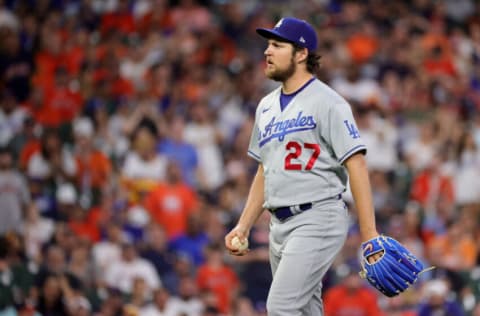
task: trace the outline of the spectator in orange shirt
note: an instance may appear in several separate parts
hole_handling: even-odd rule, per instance
[[[447,277],[453,291],[457,293],[464,293],[468,285],[464,274],[469,272],[475,267],[478,251],[477,246],[472,233],[465,221],[457,218],[452,218],[447,223],[447,232],[444,234],[433,236],[429,243],[427,243],[427,248],[430,262],[438,268],[434,271],[437,276],[444,274]],[[470,219],[470,222],[474,222],[474,219]]]
[[[45,126],[54,127],[59,127],[60,125],[69,123],[80,111],[83,106],[83,98],[79,91],[74,90],[70,84],[71,83],[71,79],[65,68],[61,67],[56,69],[54,75],[54,86],[49,89],[44,89],[44,97],[42,106],[35,114],[38,121]]]
[[[352,315],[361,316],[382,316],[383,314],[379,308],[376,296],[373,289],[364,286],[364,283],[358,274],[359,268],[352,265],[346,266],[346,275],[339,284],[331,288],[325,293],[324,300],[325,316],[348,316]]]
[[[417,174],[413,180],[411,191],[410,193],[412,200],[419,202],[425,209],[433,209],[440,200],[449,205],[453,205],[454,199],[454,193],[452,180],[449,175],[444,173],[442,170],[442,163],[438,157],[434,156],[427,164],[424,169]]]
[[[80,28],[67,35],[68,39],[64,47],[64,63],[66,68],[70,74],[74,76],[78,76],[80,72],[85,59],[86,49],[84,48],[88,46],[88,31],[84,28]]]
[[[63,57],[63,49],[61,35],[56,29],[50,28],[49,30],[42,33],[41,40],[41,47],[34,56],[35,73],[32,78],[32,84],[44,91],[51,89],[53,87],[55,70],[62,65]]]
[[[375,31],[375,27],[373,23],[365,22],[361,24],[361,26],[347,41],[346,45],[352,59],[356,64],[361,64],[367,61],[374,56],[377,51],[379,46],[378,37]]]
[[[74,123],[73,129],[75,140],[75,157],[78,167],[77,184],[82,191],[81,193],[85,196],[91,197],[92,198],[88,201],[90,205],[84,205],[84,207],[88,207],[92,205],[98,205],[100,193],[107,183],[112,169],[110,161],[103,152],[95,148],[93,141],[94,133],[95,133],[92,121],[89,118],[83,117],[78,119]]]
[[[433,237],[433,240],[427,245],[429,252],[431,263],[439,269],[447,270],[447,274],[451,281],[453,290],[459,291],[465,286],[465,282],[461,272],[468,272],[475,266],[477,258],[477,245],[470,230],[466,229],[468,224],[463,221],[470,220],[468,217],[462,220],[452,220],[447,223],[447,230],[446,234]]]
[[[217,244],[210,244],[206,249],[206,255],[207,259],[206,263],[199,267],[197,271],[197,283],[200,290],[211,291],[215,296],[215,300],[217,304],[216,308],[222,313],[228,314],[233,302],[233,299],[236,295],[239,285],[239,281],[234,270],[228,266],[223,261],[223,252],[221,246]]]
[[[187,221],[188,216],[196,210],[197,198],[194,191],[182,181],[181,171],[176,162],[170,161],[167,168],[167,172],[166,181],[161,183],[146,196],[144,204],[145,208],[150,212],[152,218],[165,228],[169,240],[186,233]]]
[[[454,62],[451,56],[446,54],[441,46],[436,46],[431,49],[423,62],[423,69],[430,75],[435,77],[443,75],[446,76],[456,77],[457,73],[456,66],[455,68]]]
[[[421,46],[424,51],[429,51],[437,47],[447,55],[452,55],[451,43],[447,35],[446,23],[439,20],[431,21],[431,22],[428,26],[427,32],[421,37]]]
[[[109,32],[119,32],[124,35],[132,34],[136,29],[134,18],[132,14],[129,9],[129,0],[120,0],[117,7],[114,11],[107,13],[102,16],[101,25],[100,27],[103,34],[107,34]]]

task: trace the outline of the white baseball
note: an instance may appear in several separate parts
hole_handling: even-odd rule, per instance
[[[231,243],[233,247],[240,251],[243,251],[247,249],[248,247],[248,241],[246,238],[245,241],[243,243],[241,242],[238,236],[236,236],[232,238]]]

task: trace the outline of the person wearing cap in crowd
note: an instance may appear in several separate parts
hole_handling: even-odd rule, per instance
[[[426,283],[423,289],[423,295],[424,301],[420,304],[418,312],[418,316],[464,316],[465,314],[460,304],[449,296],[450,290],[448,283],[444,280],[440,279],[433,279]]]
[[[350,106],[346,100],[316,77],[319,66],[319,56],[316,52],[318,42],[315,29],[306,21],[291,17],[280,19],[273,29],[257,28],[257,33],[268,40],[268,45],[264,53],[266,60],[265,75],[282,84],[261,100],[256,110],[255,121],[247,154],[259,163],[243,212],[237,224],[225,237],[226,248],[234,255],[245,255],[249,250],[231,243],[236,238],[245,242],[254,223],[266,208],[271,212],[270,237],[270,261],[273,277],[267,300],[268,315],[277,316],[324,315],[322,300],[322,279],[345,242],[349,223],[347,207],[341,198],[349,178],[351,191],[357,208],[361,240],[367,241],[378,236],[376,228],[371,189],[365,158],[366,147],[360,135]],[[370,262],[377,260],[380,254],[369,257]]]
[[[63,183],[57,187],[55,194],[56,199],[56,203],[57,217],[58,219],[66,221],[71,216],[69,215],[76,206],[78,201],[77,196],[77,192],[74,186],[70,183]]]

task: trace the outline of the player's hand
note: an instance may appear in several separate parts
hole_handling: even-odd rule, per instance
[[[225,237],[225,246],[229,252],[231,254],[237,256],[242,256],[248,253],[249,249],[240,250],[232,244],[232,240],[234,237],[238,237],[242,243],[246,241],[248,239],[249,231],[248,231],[237,226],[228,233]]]
[[[377,261],[382,257],[383,253],[383,251],[372,255],[367,258],[367,261],[371,264],[375,263]]]
[[[376,262],[382,257],[383,253],[383,251],[376,253],[367,257],[367,261],[371,264],[375,263]],[[374,231],[375,232],[371,232],[368,236],[366,233],[363,237],[364,240],[366,241],[374,238],[379,236],[378,232]]]

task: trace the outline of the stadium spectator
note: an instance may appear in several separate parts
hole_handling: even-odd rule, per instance
[[[16,134],[20,132],[23,126],[24,121],[28,115],[28,111],[24,108],[19,106],[19,105],[11,91],[7,89],[3,89],[0,93],[0,145],[5,146],[9,145],[12,140]]]
[[[165,277],[173,272],[173,268],[175,257],[173,253],[169,249],[168,240],[164,228],[156,223],[152,222],[147,226],[144,240],[144,244],[140,251],[140,256],[152,263],[165,286],[168,288],[167,283],[163,282]]]
[[[186,184],[192,187],[198,187],[199,176],[198,163],[198,156],[196,148],[191,144],[185,141],[184,137],[185,121],[184,117],[177,115],[175,115],[170,122],[166,137],[161,140],[157,146],[157,150],[168,157],[170,161],[175,161],[178,165],[182,173],[182,177]]]
[[[168,161],[165,156],[158,154],[155,150],[157,131],[149,125],[141,126],[134,132],[133,137],[132,149],[126,155],[122,170],[122,176],[124,184],[131,195],[130,200],[133,202],[138,202],[155,187],[158,182],[165,179]]]
[[[180,279],[178,290],[178,312],[179,314],[183,313],[188,316],[197,316],[201,314],[205,307],[204,302],[200,299],[199,290],[194,278],[187,276],[185,276]]]
[[[373,315],[377,316],[384,315],[381,310],[376,300],[376,296],[372,289],[367,287],[358,274],[361,269],[357,266],[345,266],[346,270],[341,282],[337,285],[331,288],[325,295],[324,302],[325,314],[329,316],[352,315]]]
[[[41,254],[42,248],[51,238],[54,232],[55,223],[52,219],[41,216],[36,203],[32,203],[26,208],[24,220],[22,224],[21,231],[24,237],[25,249],[25,253],[28,258],[37,262],[41,261]]]
[[[31,156],[27,165],[27,175],[31,178],[41,181],[49,190],[54,190],[56,186],[64,182],[73,181],[75,176],[76,176],[78,167],[72,153],[62,142],[57,130],[53,129],[45,129],[42,135],[40,149]]]
[[[211,120],[210,110],[205,102],[200,101],[193,105],[190,112],[192,119],[185,127],[184,134],[185,141],[193,145],[198,153],[199,165],[201,174],[200,183],[200,188],[209,191],[217,189],[224,180],[224,166],[219,144],[221,141],[221,134]]]
[[[196,192],[182,181],[181,172],[178,165],[173,161],[169,161],[166,173],[166,181],[162,182],[155,186],[145,198],[144,205],[147,210],[155,221],[165,229],[169,240],[172,240],[186,232],[187,224],[187,220],[190,214],[196,211],[197,203],[197,197]]]
[[[111,163],[107,156],[101,151],[95,148],[94,141],[95,132],[93,124],[89,118],[81,117],[74,121],[73,125],[74,143],[74,153],[78,168],[77,179],[77,185],[80,189],[81,201],[83,207],[88,208],[99,203],[99,198],[101,193],[107,186],[108,180],[111,176]]]
[[[103,276],[105,281],[108,286],[119,290],[125,294],[131,294],[133,289],[135,278],[141,278],[147,282],[147,286],[150,292],[160,287],[161,285],[161,281],[152,264],[146,260],[137,256],[137,251],[133,244],[125,243],[122,246],[122,252],[119,260],[112,262],[105,268],[105,273]]]
[[[144,316],[171,316],[178,315],[178,299],[170,295],[166,289],[162,288],[154,291],[153,296],[152,302],[146,306],[141,309],[140,313]]]
[[[12,159],[12,154],[9,148],[5,147],[0,147],[0,215],[2,219],[0,222],[0,235],[12,231],[19,231],[22,225],[23,215],[30,202],[30,195],[27,189],[25,179],[22,174],[15,170]]]
[[[207,259],[205,263],[198,268],[197,277],[197,283],[200,290],[206,290],[211,291],[214,296],[214,307],[218,309],[221,313],[228,313],[232,307],[233,300],[237,293],[239,285],[239,281],[234,271],[223,262],[222,254],[222,250],[218,244],[210,244],[206,250],[206,255]]]
[[[176,253],[181,253],[191,258],[193,264],[197,267],[201,265],[205,262],[205,247],[210,243],[209,237],[205,231],[205,216],[199,212],[188,214],[187,220],[186,231],[171,241],[170,245],[170,249]]]
[[[418,316],[448,315],[455,316],[461,316],[465,315],[460,304],[454,300],[449,299],[448,295],[449,291],[448,284],[444,280],[434,279],[425,284],[423,293],[425,302],[420,305],[418,313]]]
[[[111,222],[106,227],[105,234],[105,238],[98,242],[93,245],[92,254],[97,276],[102,277],[104,274],[107,267],[110,263],[119,261],[121,254],[121,245],[126,241],[118,224]]]

